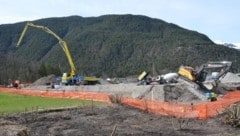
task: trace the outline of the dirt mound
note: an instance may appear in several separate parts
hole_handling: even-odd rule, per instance
[[[223,94],[224,94],[230,90],[239,90],[240,88],[240,77],[236,74],[228,72],[220,81],[219,85],[218,86],[218,91],[219,89],[222,93]]]
[[[221,79],[221,82],[224,83],[240,83],[240,77],[237,75],[233,73],[229,72],[222,78],[224,79]]]
[[[164,100],[167,102],[173,102],[190,103],[194,103],[202,101],[195,95],[189,91],[188,90],[184,85],[165,85],[164,88]]]
[[[33,86],[42,85],[50,85],[50,84],[55,82],[55,75],[51,74],[52,75],[49,75],[45,77],[43,77],[37,80],[32,84]]]

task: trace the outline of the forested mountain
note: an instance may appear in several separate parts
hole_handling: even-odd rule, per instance
[[[229,60],[233,62],[233,71],[237,72],[240,71],[240,52],[236,50],[219,45],[214,44],[206,35],[193,31],[182,28],[174,24],[168,23],[162,20],[150,18],[145,16],[133,15],[104,15],[106,16],[84,18],[79,16],[74,16],[58,18],[50,18],[33,21],[34,24],[45,26],[53,31],[66,41],[70,50],[74,62],[80,75],[108,77],[116,76],[121,77],[140,74],[143,70],[152,71],[153,64],[158,74],[166,72],[176,72],[180,65],[185,65],[196,66],[209,61]],[[17,41],[26,23],[25,21],[20,23],[0,25],[0,52],[1,56],[0,60],[1,64],[0,69],[0,84],[13,79],[19,79],[25,82],[31,82],[42,76],[53,73],[59,75],[63,72],[69,72],[70,70],[65,54],[59,44],[57,39],[43,31],[35,28],[29,28],[24,38],[20,47],[16,48]]]

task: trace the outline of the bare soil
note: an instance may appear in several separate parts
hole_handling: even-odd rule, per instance
[[[26,113],[15,115],[0,117],[0,135],[8,136],[17,135],[23,136],[27,135],[36,136],[48,136],[52,135],[65,136],[79,136],[83,135],[86,136],[91,135],[98,136],[110,136],[111,134],[116,135],[131,135],[141,136],[145,135],[162,136],[228,136],[238,136],[240,133],[240,129],[232,128],[231,126],[225,125],[222,122],[223,115],[210,119],[206,120],[188,119],[177,119],[172,117],[168,117],[156,115],[149,113],[145,111],[142,111],[125,106],[119,105],[113,104],[115,105],[106,105],[74,108],[62,110],[57,110],[40,112]],[[113,131],[115,127],[115,133]]]

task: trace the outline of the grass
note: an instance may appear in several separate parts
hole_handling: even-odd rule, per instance
[[[48,98],[32,96],[21,95],[6,93],[0,93],[0,113],[4,114],[19,113],[19,112],[32,111],[33,109],[38,110],[36,109],[41,109],[60,108],[72,106],[83,106],[92,105],[92,101],[76,99],[71,99],[53,98]],[[102,102],[94,102],[94,104],[99,104]]]

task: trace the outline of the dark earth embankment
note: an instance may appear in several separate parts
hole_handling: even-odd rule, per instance
[[[149,113],[124,106],[118,105],[106,106],[94,107],[77,108],[60,111],[56,111],[37,113],[31,113],[19,115],[14,115],[6,117],[0,117],[1,122],[0,129],[0,135],[6,135],[15,134],[40,136],[53,135],[61,135],[65,136],[69,135],[73,136],[82,135],[104,135],[109,136],[113,131],[115,124],[116,128],[115,135],[134,135],[138,136],[145,135],[168,136],[228,136],[236,136],[240,134],[240,129],[236,129],[229,126],[223,124],[221,120],[223,117],[223,115],[210,119],[206,120],[188,119],[177,119],[169,117],[159,116]],[[183,125],[181,131],[179,126],[179,125]],[[5,129],[9,127],[12,129]]]

